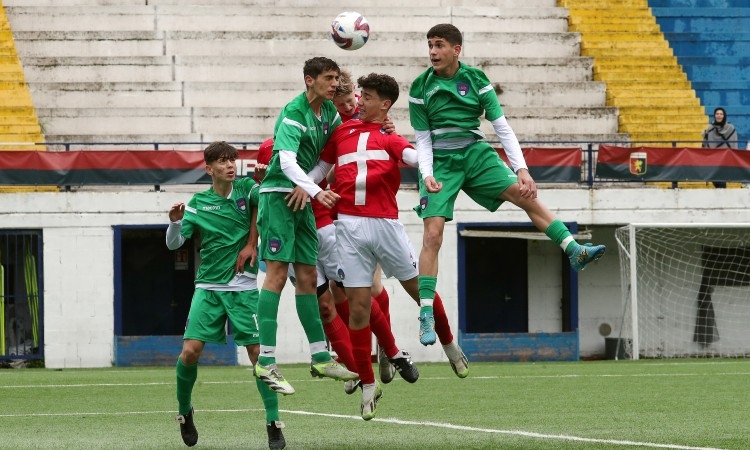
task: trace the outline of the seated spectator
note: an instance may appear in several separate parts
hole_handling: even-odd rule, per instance
[[[714,111],[714,122],[706,128],[703,133],[703,141],[702,146],[705,148],[729,148],[738,149],[738,136],[735,128],[733,124],[727,121],[726,111],[721,107],[717,107]],[[726,182],[712,182],[716,188],[726,188]]]

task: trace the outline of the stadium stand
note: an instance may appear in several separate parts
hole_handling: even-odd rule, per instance
[[[0,9],[0,150],[45,150],[44,145],[34,145],[44,141],[38,119],[34,110],[30,93],[16,49],[9,22],[4,10]]]
[[[619,132],[630,134],[632,141],[638,145],[668,145],[675,141],[693,141],[682,145],[700,146],[701,134],[708,122],[696,94],[659,28],[645,0],[600,1],[596,0],[560,0],[560,5],[568,7],[570,12],[570,30],[580,32],[582,42],[581,49],[582,55],[594,57],[594,79],[607,82],[607,105],[619,108]]]
[[[507,114],[520,140],[555,142],[588,141],[626,142],[629,136],[618,132],[617,109],[606,104],[606,86],[592,79],[592,58],[580,56],[580,35],[567,30],[567,10],[557,6],[555,0],[527,0],[522,7],[512,0],[443,1],[423,0],[417,6],[394,0],[359,2],[357,8],[368,18],[373,34],[366,47],[353,53],[340,50],[329,41],[325,27],[348,3],[307,1],[303,10],[294,1],[280,1],[273,7],[259,0],[227,0],[216,2],[192,0],[106,0],[8,0],[4,1],[35,104],[49,142],[110,142],[151,143],[206,142],[217,139],[258,144],[270,134],[279,108],[302,88],[301,64],[313,54],[331,57],[357,75],[377,71],[394,75],[405,93],[412,79],[428,65],[424,32],[435,23],[452,22],[465,32],[464,61],[482,67],[494,82]],[[393,110],[393,120],[404,135],[411,138],[406,101],[398,101]],[[178,144],[159,147],[182,149]]]
[[[747,69],[750,51],[750,32],[747,27],[750,22],[750,3],[745,0],[648,0],[657,22],[693,86],[705,109],[705,114],[711,121],[714,108],[720,105],[726,109],[731,122],[737,127],[743,149],[750,136],[750,73]]]
[[[10,24],[4,10],[0,4],[0,151],[36,150],[41,151],[46,150],[41,126],[34,107],[28,85],[25,80],[23,69],[16,50]],[[53,187],[0,186],[0,192],[20,192],[57,190]]]

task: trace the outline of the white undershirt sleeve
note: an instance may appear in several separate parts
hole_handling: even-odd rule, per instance
[[[429,131],[415,131],[417,157],[418,161],[418,167],[422,177],[422,179],[433,175],[433,153],[431,136]]]
[[[322,189],[307,176],[298,164],[296,158],[297,154],[295,152],[287,150],[281,150],[279,153],[281,168],[283,172],[289,179],[293,183],[301,188],[313,199]]]
[[[517,137],[504,116],[501,117],[491,122],[492,125],[495,132],[499,138],[513,170],[515,172],[521,169],[528,169],[519,143]]]
[[[182,246],[186,240],[184,236],[181,235],[182,220],[177,220],[179,221],[169,223],[168,228],[166,234],[166,245],[170,250],[174,250]]]
[[[325,179],[328,173],[333,166],[333,164],[328,163],[320,159],[314,168],[306,175],[315,182],[314,183],[318,184],[324,179]]]
[[[410,166],[414,167],[418,167],[418,155],[416,149],[408,147],[404,149],[402,155],[402,161]]]

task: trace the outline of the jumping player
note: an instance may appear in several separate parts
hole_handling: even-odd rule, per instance
[[[452,24],[438,24],[426,32],[431,67],[416,78],[412,84],[409,95],[410,120],[415,133],[420,175],[420,203],[415,209],[424,222],[423,244],[419,259],[420,322],[420,343],[430,345],[436,341],[433,306],[438,270],[438,255],[442,244],[445,222],[453,219],[453,208],[458,193],[461,189],[480,205],[493,212],[506,200],[524,209],[536,227],[562,248],[568,257],[572,268],[577,271],[604,255],[605,245],[578,245],[567,228],[537,197],[537,187],[529,173],[517,138],[508,124],[493,88],[483,71],[458,61],[462,46],[462,33]],[[512,165],[513,171],[500,159],[496,151],[484,139],[484,134],[479,128],[482,114],[490,121]]]

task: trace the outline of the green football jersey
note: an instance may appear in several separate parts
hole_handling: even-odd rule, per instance
[[[195,284],[227,284],[235,274],[236,259],[241,249],[247,244],[250,225],[252,207],[258,207],[258,186],[250,176],[234,181],[232,192],[228,198],[217,195],[212,187],[202,192],[196,193],[187,204],[182,222],[181,234],[186,238],[190,238],[195,232],[202,238],[200,253],[201,260],[195,280]],[[245,271],[257,275],[258,263],[251,267],[248,260],[245,266]]]
[[[429,68],[415,79],[409,93],[409,108],[411,125],[415,131],[430,131],[434,149],[464,148],[474,140],[484,139],[485,135],[479,128],[482,115],[490,122],[504,115],[494,89],[484,72],[480,69],[459,63],[459,71],[451,78],[441,78],[436,75],[433,68]]]
[[[297,163],[306,174],[316,165],[323,148],[336,127],[341,123],[341,119],[332,101],[324,101],[321,107],[321,118],[316,116],[310,106],[305,93],[301,93],[283,108],[276,122],[274,129],[274,147],[273,154],[262,185],[261,192],[274,191],[290,191],[295,187],[281,169],[278,153],[281,150],[293,151],[297,153]]]

